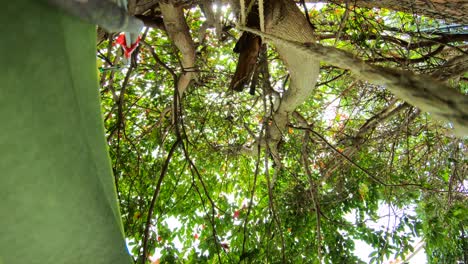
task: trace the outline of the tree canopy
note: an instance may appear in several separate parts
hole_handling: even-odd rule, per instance
[[[129,12],[143,20],[146,26],[140,44],[128,64],[123,64],[121,51],[114,43],[116,35],[98,31],[100,41],[97,47],[102,108],[118,197],[127,239],[135,262],[189,263],[364,263],[356,254],[356,241],[363,241],[374,249],[367,254],[373,263],[410,256],[416,241],[423,240],[429,263],[451,263],[468,260],[468,163],[467,158],[468,112],[468,31],[454,1],[439,1],[447,9],[426,8],[420,2],[413,14],[404,8],[393,8],[390,0],[386,6],[373,6],[367,1],[318,4],[282,0],[258,2],[259,27],[251,34],[261,34],[262,43],[246,88],[241,93],[228,90],[239,56],[232,50],[245,27],[246,17],[253,8],[249,1],[218,2],[205,0],[200,2],[184,1],[129,1]],[[393,219],[380,228],[374,224],[381,218]]]

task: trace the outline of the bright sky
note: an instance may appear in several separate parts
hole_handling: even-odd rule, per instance
[[[388,204],[381,203],[379,207],[378,214],[380,216],[378,221],[371,221],[373,220],[366,221],[366,225],[371,228],[378,230],[386,229],[388,225],[390,229],[400,223],[393,213],[388,214],[393,210],[389,210]],[[366,262],[369,262],[370,258],[367,256],[373,251],[372,247],[363,241],[359,240],[355,240],[355,254],[361,259]],[[426,254],[424,248],[422,248],[407,262],[410,264],[423,264],[427,263]],[[344,217],[352,223],[355,221],[356,215],[354,212],[349,214]],[[402,262],[397,262],[393,259],[386,259],[383,264],[391,264],[404,263]],[[421,245],[420,240],[416,240],[412,245],[416,251],[418,249],[418,245]],[[414,215],[414,209],[407,209],[404,213]],[[408,257],[411,253],[407,255]]]

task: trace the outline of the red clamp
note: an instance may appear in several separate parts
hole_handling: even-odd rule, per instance
[[[136,41],[129,47],[126,46],[126,38],[124,33],[123,33],[119,35],[114,44],[114,45],[119,44],[122,48],[124,51],[124,56],[128,59],[129,59],[133,51],[135,50],[139,43],[141,39],[141,38],[139,35]]]

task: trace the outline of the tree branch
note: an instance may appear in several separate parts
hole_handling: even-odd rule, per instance
[[[163,15],[163,19],[166,30],[170,38],[182,55],[181,64],[183,72],[178,81],[178,91],[181,98],[195,74],[193,71],[195,64],[195,45],[191,37],[189,28],[185,19],[182,7],[176,7],[175,5],[166,3],[160,3],[161,11]]]
[[[385,87],[392,91],[395,95],[411,104],[420,108],[424,111],[431,113],[434,118],[444,122],[448,121],[453,123],[455,127],[455,133],[460,136],[468,135],[468,97],[445,84],[433,79],[428,76],[416,75],[406,71],[367,64],[350,53],[332,47],[328,47],[313,43],[302,43],[295,41],[291,41],[269,34],[263,33],[257,30],[242,27],[239,29],[257,34],[263,37],[271,40],[275,43],[279,43],[304,56],[314,56],[318,59],[326,62],[338,67],[350,70],[356,77]]]
[[[176,141],[172,146],[169,152],[165,162],[162,168],[160,176],[156,185],[150,205],[147,218],[143,239],[143,249],[141,263],[144,264],[146,263],[148,242],[149,238],[149,230],[151,225],[151,221],[153,216],[154,207],[160,191],[161,185],[166,174],[171,159],[177,147],[182,141],[179,136]]]

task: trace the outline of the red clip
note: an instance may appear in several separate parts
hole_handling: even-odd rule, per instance
[[[114,44],[119,44],[122,48],[124,51],[124,56],[128,59],[129,59],[133,51],[135,50],[139,43],[141,39],[141,38],[139,35],[136,41],[129,47],[126,46],[126,41],[125,34],[123,33],[119,35]]]

